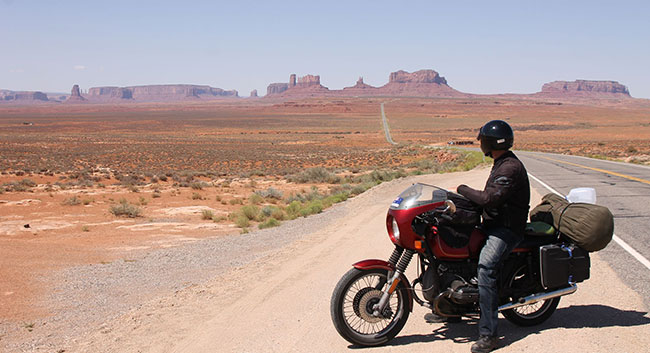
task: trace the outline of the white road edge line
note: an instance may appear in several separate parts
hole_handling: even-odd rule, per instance
[[[621,246],[625,250],[643,265],[650,270],[650,261],[646,259],[646,258],[625,242],[620,238],[614,234],[612,239]],[[560,196],[565,197],[561,194],[542,181],[540,179],[529,173],[528,172],[528,176],[535,180],[544,187],[550,191]]]

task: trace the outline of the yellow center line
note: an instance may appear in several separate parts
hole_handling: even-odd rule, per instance
[[[619,173],[598,168],[594,168],[570,162],[568,162],[547,157],[539,156],[542,158],[553,161],[565,164],[579,167],[608,174],[624,178],[631,180],[636,181],[650,185],[650,181],[643,179],[623,174]]]

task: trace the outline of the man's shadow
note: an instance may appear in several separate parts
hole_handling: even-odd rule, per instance
[[[593,305],[577,305],[559,309],[545,322],[536,326],[523,327],[515,325],[504,319],[499,319],[499,331],[504,337],[500,342],[500,348],[507,346],[532,334],[559,327],[571,329],[613,327],[617,326],[624,327],[650,325],[650,317],[646,316],[647,312],[621,310],[608,306],[595,304]],[[399,346],[419,342],[432,342],[440,340],[451,340],[456,343],[465,343],[472,342],[478,339],[477,319],[465,319],[460,323],[446,323],[427,334],[418,334],[403,336],[398,336],[384,345],[387,346]],[[362,348],[352,344],[349,348]],[[418,319],[414,317],[410,319]]]

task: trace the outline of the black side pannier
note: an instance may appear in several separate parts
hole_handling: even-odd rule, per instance
[[[540,265],[541,283],[545,288],[550,289],[566,287],[570,283],[576,283],[581,282],[589,278],[590,274],[590,262],[589,253],[585,250],[572,244],[546,245],[540,247]]]

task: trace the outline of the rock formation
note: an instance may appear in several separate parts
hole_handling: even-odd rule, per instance
[[[36,102],[44,102],[48,101],[48,97],[45,93],[38,91],[20,91],[0,90],[0,101],[11,102],[23,103]]]
[[[316,75],[306,75],[296,80],[296,74],[291,74],[288,83],[272,83],[267,86],[267,96],[281,95],[286,96],[314,96],[315,92],[319,91],[324,93],[330,90],[320,84],[320,76]]]
[[[94,87],[89,89],[88,94],[91,97],[103,98],[126,99],[132,99],[132,92],[129,88],[113,87]]]
[[[433,70],[421,70],[411,73],[401,70],[389,74],[389,81],[386,85],[379,87],[377,93],[382,95],[397,96],[437,97],[463,97],[468,96],[448,86],[446,79]]]
[[[91,99],[106,100],[123,100],[146,101],[175,101],[191,99],[210,99],[222,97],[238,97],[238,92],[234,90],[227,91],[222,89],[208,86],[194,85],[148,85],[144,86],[116,87],[94,87],[89,89],[88,94]]]
[[[299,78],[297,83],[297,87],[302,88],[304,88],[316,86],[321,86],[320,83],[320,76],[318,75],[307,75]]]
[[[433,70],[422,70],[411,73],[400,70],[389,75],[389,82],[385,85],[381,87],[375,87],[368,85],[363,82],[363,78],[359,78],[355,85],[351,87],[347,87],[341,90],[334,90],[330,91],[327,87],[322,86],[320,82],[320,76],[316,75],[308,75],[298,78],[294,87],[295,77],[294,73],[291,75],[288,84],[282,83],[274,83],[269,85],[267,89],[267,96],[279,95],[288,97],[301,96],[333,95],[340,96],[350,95],[353,96],[405,96],[428,97],[466,97],[467,95],[455,90],[447,85],[446,79]]]
[[[544,84],[540,93],[541,95],[564,96],[579,96],[583,97],[588,96],[598,97],[615,95],[619,96],[630,97],[630,95],[627,87],[615,81],[601,81],[577,80],[572,82],[564,81],[556,81]]]
[[[289,83],[271,83],[267,88],[267,95],[276,95],[286,91],[289,87]]]
[[[376,90],[377,88],[370,85],[364,83],[363,78],[364,77],[359,77],[359,78],[354,86],[344,88],[343,91],[355,91],[355,92],[360,90],[361,92],[356,92],[359,93],[364,92],[362,91]]]
[[[447,85],[447,82],[445,78],[440,76],[436,71],[432,70],[421,70],[411,73],[401,70],[396,72],[392,72],[389,77],[389,83],[431,83],[436,84]]]
[[[254,98],[258,97],[258,94],[256,88],[255,90],[252,90],[250,94],[251,99],[252,98]]]
[[[76,84],[72,86],[71,94],[66,100],[66,102],[83,102],[87,100],[83,97],[81,95],[79,86]]]

